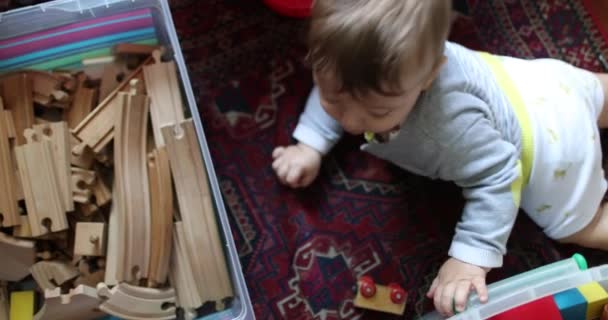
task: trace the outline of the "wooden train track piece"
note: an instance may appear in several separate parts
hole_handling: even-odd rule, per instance
[[[61,288],[50,289],[45,290],[45,299],[44,304],[40,311],[35,315],[34,320],[85,320],[98,319],[107,315],[98,309],[99,305],[102,301],[97,294],[96,288],[80,285],[75,288],[70,290],[68,294],[61,294]]]
[[[31,228],[30,225],[28,217],[25,215],[21,215],[20,218],[20,224],[13,227],[13,233],[12,235],[17,238],[32,238]]]
[[[51,232],[66,230],[68,225],[54,162],[52,143],[40,137],[33,130],[29,129],[26,132],[32,142],[21,146],[15,147],[15,154],[22,183],[25,196],[25,201],[32,234],[35,237]]]
[[[207,174],[194,126],[194,122],[190,119],[173,126],[162,127],[162,131],[169,155],[171,169],[175,185],[180,214],[183,222],[186,236],[185,241],[186,248],[191,256],[192,268],[199,292],[205,300],[220,300],[233,295],[231,283],[223,249],[223,242],[220,237],[214,209],[212,195],[209,189]]]
[[[89,169],[92,167],[95,160],[95,154],[91,148],[87,145],[80,142],[71,132],[70,136],[71,156],[71,164],[79,168],[85,169]]]
[[[116,200],[119,225],[125,241],[119,242],[119,259],[118,276],[120,281],[132,281],[142,278],[147,278],[150,261],[151,226],[149,186],[146,146],[147,137],[149,98],[145,95],[134,93],[118,93],[119,98],[124,104],[117,119],[114,147],[115,180],[117,191],[114,201]]]
[[[12,139],[16,138],[16,131],[13,122],[11,112],[8,110],[4,110],[1,96],[0,99],[0,121],[4,121],[2,125],[6,128],[8,137]]]
[[[67,121],[69,128],[75,128],[93,109],[95,102],[97,99],[98,89],[86,88],[85,84],[87,76],[83,73],[79,73],[77,83],[78,83],[71,106],[67,110],[66,108],[63,115],[65,121]]]
[[[4,100],[4,107],[11,111],[16,134],[16,145],[21,145],[26,143],[26,139],[23,135],[24,129],[31,128],[34,124],[34,114],[32,80],[24,73],[18,73],[0,79],[0,95]]]
[[[144,66],[143,71],[145,78],[146,89],[151,98],[151,103],[150,110],[155,141],[157,148],[165,144],[161,131],[161,127],[182,122],[184,119],[184,107],[176,69],[175,62],[161,62],[161,52],[157,49],[153,54],[156,63]]]
[[[123,102],[118,93],[122,91],[127,91],[131,89],[129,84],[132,79],[141,79],[143,76],[143,66],[152,62],[154,58],[150,57],[145,61],[127,77],[123,81],[119,86],[102,101],[98,105],[86,118],[82,120],[74,130],[74,133],[79,140],[92,148],[95,153],[98,153],[113,139],[116,120],[122,112]]]
[[[66,122],[53,122],[53,123],[33,125],[34,130],[37,136],[47,140],[52,143],[55,168],[65,211],[74,211],[74,203],[72,195],[72,188],[70,162],[71,162],[70,141],[70,133]]]
[[[106,240],[105,231],[106,227],[104,223],[92,222],[78,222],[76,225],[74,248],[74,254],[82,256],[105,256]]]
[[[124,241],[124,234],[120,233],[119,217],[117,205],[116,201],[112,201],[111,208],[109,215],[106,256],[104,282],[108,285],[114,285],[118,284],[118,272],[119,266],[122,262],[118,257],[120,241]],[[114,187],[112,192],[116,193],[116,188]]]
[[[102,71],[99,92],[99,99],[103,100],[107,97],[118,87],[125,76],[129,74],[129,70],[126,65],[125,61],[118,59],[117,60],[115,56],[111,56],[112,61],[107,61]]]
[[[32,79],[32,86],[34,95],[48,97],[50,97],[57,94],[58,91],[63,91],[64,85],[71,77],[53,73],[49,72],[40,71],[32,70],[28,70],[24,72],[28,77]]]
[[[33,241],[25,240],[18,240],[0,232],[0,252],[2,252],[2,262],[0,265],[0,281],[19,281],[29,274],[29,268],[35,263],[35,245]]]
[[[14,226],[20,224],[17,189],[15,188],[17,179],[15,169],[16,166],[13,159],[10,140],[12,135],[14,138],[14,128],[12,125],[12,119],[7,121],[2,98],[0,98],[0,126],[0,191],[0,219],[0,226],[5,227]]]
[[[185,233],[183,222],[179,221],[174,223],[173,240],[173,248],[171,258],[170,281],[176,292],[177,300],[177,305],[183,308],[199,308],[204,302],[213,299],[207,294],[205,300],[199,292],[192,268],[193,263],[192,258],[186,246],[186,231]]]
[[[78,268],[80,272],[80,276],[74,281],[74,286],[84,285],[92,287],[96,287],[100,282],[104,282],[105,272],[104,268],[105,266],[105,260],[97,259],[97,265],[98,269],[96,271],[92,271],[90,260],[82,259],[78,263]],[[100,263],[100,261],[104,261],[104,263]]]
[[[166,283],[172,246],[173,214],[173,192],[169,160],[166,148],[162,147],[154,150],[148,157],[148,170],[150,186],[151,212],[151,232],[154,235],[151,240],[151,252],[149,273],[148,277],[149,285],[152,287]]]
[[[100,283],[97,287],[98,295],[103,298],[108,299],[99,306],[102,311],[122,319],[143,319],[156,320],[173,319],[176,317],[175,298],[175,293],[172,288],[166,289],[160,289],[139,287],[130,285],[126,283],[121,283],[111,289],[108,288],[106,284]]]
[[[92,190],[95,200],[96,205],[100,207],[104,206],[109,203],[112,199],[112,194],[110,190],[104,181],[101,176],[98,175],[97,179],[95,181],[92,186]]]
[[[55,289],[68,281],[76,278],[80,274],[78,269],[67,262],[55,261],[40,261],[30,267],[30,271],[34,279],[40,288],[44,290],[47,289]]]
[[[78,203],[77,205],[77,209],[80,214],[85,218],[89,218],[95,215],[99,212],[99,208],[96,204],[92,203],[88,202],[90,203]]]
[[[91,198],[93,194],[91,187],[96,181],[96,175],[95,171],[87,170],[75,167],[71,167],[71,180],[73,193],[72,196],[74,202],[84,204],[89,203]]]

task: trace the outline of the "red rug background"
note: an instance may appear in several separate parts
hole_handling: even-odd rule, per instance
[[[391,319],[395,317],[352,308],[353,286],[357,277],[368,273],[381,283],[398,281],[409,293],[404,319],[411,319],[428,311],[432,304],[423,295],[444,259],[463,203],[459,191],[453,184],[433,181],[406,173],[358,150],[359,137],[346,137],[325,160],[321,175],[309,189],[294,191],[279,185],[270,166],[272,149],[277,145],[293,142],[290,136],[312,84],[310,73],[303,63],[306,21],[280,17],[263,6],[260,1],[214,1],[174,0],[172,4],[174,18],[200,110],[215,167],[229,213],[245,276],[258,319]],[[597,58],[601,53],[608,57],[608,45],[581,0],[544,0],[476,1],[469,1],[472,16],[457,21],[451,36],[452,40],[476,49],[522,57],[555,57],[593,71],[605,70]],[[588,258],[591,266],[608,262],[608,253],[560,245],[546,238],[523,213],[518,219],[510,240],[503,268],[491,272],[488,280],[493,281],[581,252]]]

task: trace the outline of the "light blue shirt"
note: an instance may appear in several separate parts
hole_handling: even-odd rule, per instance
[[[449,251],[450,256],[465,262],[484,267],[501,267],[507,244],[519,207],[515,202],[511,186],[520,175],[518,164],[521,151],[521,128],[512,107],[496,81],[490,69],[475,51],[447,42],[445,50],[446,62],[432,86],[421,95],[414,108],[402,125],[398,134],[387,142],[362,144],[361,149],[413,173],[436,179],[452,181],[461,187],[466,202]],[[297,140],[311,146],[325,155],[341,137],[343,131],[338,122],[326,113],[321,105],[317,88],[313,88],[293,135]]]

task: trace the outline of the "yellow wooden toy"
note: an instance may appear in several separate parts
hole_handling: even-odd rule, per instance
[[[372,278],[368,276],[364,276],[359,279],[357,294],[354,301],[354,306],[361,308],[384,312],[400,315],[402,315],[404,311],[407,297],[405,290],[395,283],[392,283],[387,286],[379,285],[375,284]]]

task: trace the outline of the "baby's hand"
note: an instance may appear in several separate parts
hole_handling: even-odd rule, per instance
[[[299,142],[298,144],[285,147],[280,146],[275,148],[272,154],[274,160],[272,166],[275,171],[280,182],[293,188],[305,187],[312,183],[318,174],[320,168],[322,156],[320,152],[307,145]]]
[[[463,262],[454,258],[450,258],[442,265],[427,294],[427,298],[434,298],[434,304],[437,311],[445,316],[453,316],[453,305],[458,313],[465,310],[469,294],[471,289],[475,289],[481,302],[485,303],[488,298],[487,288],[485,281],[486,275],[489,269]]]

